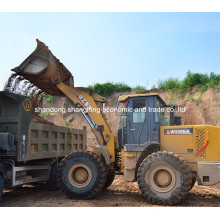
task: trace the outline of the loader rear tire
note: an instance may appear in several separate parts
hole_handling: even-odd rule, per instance
[[[0,201],[2,197],[3,196],[4,182],[3,178],[0,176]]]
[[[188,165],[184,161],[184,160],[177,155],[173,153],[163,152],[158,152],[150,155],[142,162],[138,171],[138,175],[137,179],[138,181],[139,187],[146,199],[153,204],[164,205],[173,205],[178,203],[184,199],[188,193],[191,187],[192,183],[192,173]]]
[[[76,199],[89,199],[95,197],[97,193],[99,193],[104,188],[106,180],[106,169],[105,165],[101,159],[95,154],[91,152],[86,153],[84,152],[77,152],[79,153],[74,153],[68,156],[62,160],[59,166],[59,180],[61,188],[66,194],[69,198]]]
[[[107,176],[106,182],[104,188],[105,189],[106,189],[111,186],[114,180],[115,176],[115,174],[111,173],[110,172]]]

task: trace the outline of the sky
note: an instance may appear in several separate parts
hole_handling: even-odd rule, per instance
[[[1,77],[0,84],[1,91],[4,85],[11,73],[11,69],[19,65],[36,47],[36,40],[37,38],[45,43],[56,57],[67,67],[74,76],[75,86],[83,86],[85,87],[94,83],[115,82],[124,82],[133,87],[140,85],[145,86],[149,89],[159,81],[171,77],[177,77],[181,79],[185,77],[187,71],[206,73],[214,72],[220,74],[220,13],[118,13],[79,13],[0,13],[0,63],[1,67],[0,72]]]

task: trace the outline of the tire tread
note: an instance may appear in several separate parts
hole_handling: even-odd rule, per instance
[[[178,203],[184,199],[187,195],[191,187],[192,183],[192,174],[191,170],[185,161],[179,156],[178,155],[171,152],[163,151],[158,151],[160,152],[153,153],[143,160],[143,161],[138,170],[137,178],[139,187],[142,193],[146,198],[147,200],[153,204],[164,205],[174,205]],[[161,199],[147,191],[147,190],[144,185],[144,183],[142,179],[142,177],[144,174],[144,167],[148,166],[151,163],[156,159],[163,160],[168,160],[175,164],[175,166],[179,168],[180,172],[183,174],[184,180],[185,181],[181,182],[181,187],[177,188],[173,193],[170,199]]]

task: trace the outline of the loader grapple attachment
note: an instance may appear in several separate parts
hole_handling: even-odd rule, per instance
[[[45,44],[37,39],[37,47],[34,52],[29,55],[20,65],[11,70],[22,76],[33,84],[38,87],[43,91],[51,95],[63,96],[64,94],[57,88],[56,84],[62,82],[67,85],[74,87],[74,82],[73,77],[69,70],[55,57]]]

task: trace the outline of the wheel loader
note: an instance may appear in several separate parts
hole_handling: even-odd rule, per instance
[[[91,151],[81,152],[77,152],[65,157],[59,165],[59,180],[62,190],[70,197],[76,199],[88,199],[93,197],[111,185],[114,179],[115,175],[124,175],[124,181],[133,182],[137,181],[140,189],[146,200],[153,204],[164,205],[173,205],[182,201],[187,195],[197,180],[199,185],[212,185],[220,182],[220,127],[205,125],[181,125],[181,117],[175,116],[175,106],[166,104],[157,93],[151,93],[119,96],[117,107],[117,113],[121,118],[117,136],[114,135],[107,121],[104,110],[104,105],[108,100],[89,89],[81,87],[74,87],[74,82],[73,77],[69,70],[55,57],[45,44],[37,40],[37,47],[34,52],[30,55],[17,67],[11,70],[24,77],[47,94],[67,97],[75,103],[91,127],[98,144],[90,146]],[[126,111],[121,112],[119,110],[122,105]],[[93,110],[101,108],[101,112]],[[189,115],[191,109],[187,109]]]

